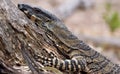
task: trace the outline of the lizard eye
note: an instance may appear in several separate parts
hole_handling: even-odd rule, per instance
[[[47,20],[46,21],[46,22],[50,22],[50,19],[49,19]]]
[[[33,8],[34,12],[38,14],[41,13],[40,9],[38,8]]]

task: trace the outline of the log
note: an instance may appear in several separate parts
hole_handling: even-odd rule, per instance
[[[8,72],[5,74],[23,74],[22,72],[17,70],[14,68],[12,67],[18,64],[23,65],[28,65],[33,74],[46,74],[49,72],[42,72],[42,70],[40,69],[38,69],[38,67],[41,68],[42,66],[42,64],[37,64],[34,59],[33,56],[35,54],[39,54],[43,55],[44,52],[42,52],[44,48],[45,49],[49,51],[49,52],[53,52],[58,58],[65,59],[65,57],[61,55],[57,52],[57,48],[52,44],[46,36],[44,30],[39,27],[30,21],[10,0],[0,0],[0,54],[0,60],[4,60],[2,61],[0,61],[0,66],[1,74],[5,72]],[[37,66],[37,70],[36,68]]]
[[[0,0],[0,54],[0,60],[3,60],[3,62],[0,61],[1,65],[0,67],[1,73],[8,72],[5,74],[10,74],[10,71],[13,74],[19,74],[17,73],[23,74],[22,71],[18,72],[18,70],[14,70],[13,67],[14,66],[16,66],[18,64],[23,65],[21,66],[25,65],[27,66],[28,65],[31,70],[33,74],[42,74],[41,70],[36,70],[35,67],[43,67],[40,65],[36,64],[36,63],[32,57],[32,54],[36,54],[37,53],[41,54],[43,49],[48,49],[57,53],[56,48],[48,43],[45,35],[44,30],[40,29],[40,27],[38,27],[27,18],[10,0]],[[20,53],[24,50],[28,52],[23,52],[26,54]],[[44,72],[44,74],[48,73],[49,72]],[[55,56],[58,56],[59,58],[59,54]],[[31,58],[32,60],[29,59]],[[30,60],[29,62],[27,61]],[[26,55],[27,53],[27,57]],[[35,64],[32,64],[33,63]],[[2,66],[4,67],[1,67]]]

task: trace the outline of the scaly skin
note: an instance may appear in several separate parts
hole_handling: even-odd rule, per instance
[[[113,63],[105,57],[103,56],[99,53],[90,47],[82,41],[80,40],[69,31],[60,19],[59,19],[54,15],[40,8],[32,7],[28,5],[23,4],[19,4],[18,6],[20,10],[24,12],[28,18],[29,18],[36,24],[41,27],[45,31],[47,36],[54,44],[56,48],[57,48],[61,55],[63,55],[68,59],[62,60],[55,57],[47,57],[36,55],[34,57],[36,60],[42,63],[46,66],[51,66],[61,70],[72,72],[78,72],[82,71],[91,74],[120,74],[120,66],[117,66],[119,65]]]

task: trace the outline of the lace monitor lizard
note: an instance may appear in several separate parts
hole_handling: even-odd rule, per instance
[[[25,13],[28,18],[30,19],[36,24],[46,31],[46,34],[48,38],[52,41],[59,52],[61,52],[60,54],[68,57],[70,57],[64,60],[63,60],[56,57],[52,56],[48,58],[43,56],[37,55],[34,56],[35,60],[44,64],[44,66],[48,66],[57,68],[57,69],[66,71],[75,72],[83,71],[90,74],[120,74],[120,66],[116,64],[113,63],[105,57],[93,49],[82,41],[80,40],[70,32],[61,20],[56,17],[56,16],[45,10],[41,8],[32,7],[28,5],[24,4],[19,4],[18,7],[21,11]]]

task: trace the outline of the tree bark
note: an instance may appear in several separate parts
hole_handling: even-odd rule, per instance
[[[0,66],[1,71],[3,69],[2,74],[4,70],[6,72],[6,70],[11,71],[7,74],[14,73],[16,74],[16,71],[10,66],[15,66],[17,64],[25,65],[25,61],[24,61],[23,57],[25,58],[23,54],[21,54],[21,51],[23,51],[23,49],[29,51],[29,55],[31,59],[32,54],[36,54],[37,53],[41,54],[41,51],[44,49],[50,49],[47,51],[54,51],[54,53],[58,55],[55,56],[62,57],[57,53],[56,49],[49,41],[46,37],[44,32],[45,31],[39,28],[41,27],[38,27],[27,18],[26,17],[10,0],[0,0],[0,54],[1,52],[0,56],[0,60],[3,60],[3,62],[0,62],[2,66],[4,66],[5,69],[4,69],[1,67]],[[22,42],[24,47],[24,49],[22,46],[21,48]],[[27,64],[30,65],[29,61]],[[38,73],[34,71],[34,73],[35,73],[37,74]]]
[[[43,51],[45,48],[47,51],[55,53],[55,55],[59,58],[63,58],[61,59],[67,58],[61,55],[57,52],[57,48],[55,48],[53,43],[46,37],[44,30],[39,27],[30,21],[10,0],[0,0],[0,61],[0,71],[1,73],[12,74],[23,74],[22,72],[14,69],[13,66],[18,65],[16,64],[25,65],[25,64],[29,65],[30,68],[34,74],[40,74],[41,72],[42,71],[38,71],[32,67],[40,67],[43,65],[35,64],[33,66],[34,58],[32,56],[33,54],[37,54],[46,55]],[[30,60],[30,61],[29,63],[27,60]],[[31,61],[30,59],[32,59]]]

